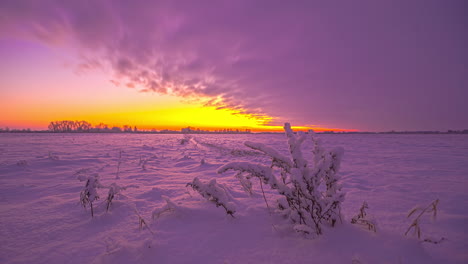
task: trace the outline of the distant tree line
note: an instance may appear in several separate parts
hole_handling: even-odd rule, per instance
[[[50,122],[50,123],[48,127],[49,130],[55,132],[74,132],[72,131],[81,132],[89,132],[89,131],[92,127],[92,125],[86,121],[80,121],[62,120],[64,121],[60,121]]]
[[[155,129],[149,130],[151,131],[138,130],[136,126],[125,125],[122,127],[118,127],[116,126],[110,127],[106,124],[100,122],[98,125],[94,126],[90,123],[86,121],[79,121],[63,120],[61,121],[56,121],[50,122],[48,127],[48,131],[56,133],[88,133],[86,132],[95,133],[147,133],[180,134],[206,133],[207,134],[240,134],[251,133],[250,129],[241,130],[237,129],[224,129],[212,131],[204,130],[197,128],[187,127],[180,130],[171,130],[165,129],[160,131],[156,131]]]
[[[128,125],[124,125],[123,128],[118,127],[114,127],[110,128],[107,124],[101,123],[93,127],[92,124],[84,120],[80,121],[63,120],[59,121],[50,122],[48,127],[49,131],[56,132],[115,132],[137,132],[138,130],[136,126],[132,128],[132,127]]]
[[[242,130],[238,129],[222,129],[211,131],[207,130],[203,130],[199,128],[195,128],[188,126],[190,127],[183,128],[181,129],[181,133],[188,134],[204,134],[208,133],[213,134],[244,134],[251,133],[251,130],[249,129]]]

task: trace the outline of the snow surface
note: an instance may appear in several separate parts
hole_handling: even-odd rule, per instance
[[[217,169],[228,162],[249,162],[270,164],[266,156],[244,146],[245,141],[263,143],[283,155],[287,155],[286,135],[196,135],[189,140],[180,135],[91,134],[0,134],[0,263],[278,263],[468,263],[468,137],[464,135],[319,135],[325,148],[343,147],[345,151],[340,172],[346,197],[342,205],[344,223],[333,229],[326,229],[323,236],[316,239],[308,239],[293,231],[281,216],[267,210],[258,181],[253,180],[253,194],[244,191],[234,172],[216,173]],[[438,197],[440,201],[437,220],[424,217],[421,228],[423,236],[446,237],[446,241],[437,245],[419,242],[414,236],[405,237],[404,233],[412,221],[405,216],[416,205],[426,206]],[[226,214],[223,208],[217,207],[185,185],[196,177],[205,182],[214,179],[223,187],[236,208],[235,218]],[[80,193],[86,183],[78,179],[98,172],[102,186],[132,186],[117,192],[107,213],[106,200],[109,189],[98,189],[100,199],[94,202],[94,219],[79,203]],[[377,234],[349,222],[358,212],[363,200],[369,204],[368,212],[377,222]],[[264,186],[269,205],[273,207],[278,196],[276,191]],[[312,146],[302,152],[309,156]],[[147,225],[139,225],[139,215]]]

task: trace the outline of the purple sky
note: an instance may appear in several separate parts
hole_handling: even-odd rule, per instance
[[[191,99],[206,95],[214,99],[210,103],[222,107],[245,109],[250,113],[264,113],[278,118],[277,123],[288,121],[294,124],[377,131],[388,130],[431,130],[468,129],[468,2],[451,0],[427,1],[419,0],[397,1],[197,1],[62,1],[33,1],[2,0],[0,4],[0,38],[19,38],[32,40],[45,45],[77,54],[81,62],[78,67],[85,70],[107,67],[114,73],[109,78],[147,92],[168,93]],[[114,89],[127,89],[120,86]]]

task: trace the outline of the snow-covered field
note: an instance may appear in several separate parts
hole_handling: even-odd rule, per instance
[[[286,137],[281,135],[195,135],[185,144],[181,144],[183,135],[93,134],[0,134],[0,263],[299,263],[468,263],[468,137],[464,135],[320,135],[326,148],[342,146],[345,150],[340,173],[346,196],[343,206],[344,223],[335,228],[325,230],[325,234],[315,239],[306,238],[292,230],[278,214],[268,212],[258,181],[254,181],[253,195],[245,194],[233,172],[216,174],[217,168],[230,161],[261,162],[268,166],[268,159],[242,145],[245,140],[261,142],[287,155]],[[103,185],[131,186],[115,197],[108,213],[106,207],[107,189],[99,189],[100,199],[95,202],[94,217],[79,204],[80,192],[86,183],[76,179],[81,175],[90,175],[97,172]],[[204,181],[214,178],[228,189],[237,210],[233,218],[186,186],[195,176]],[[437,220],[433,221],[426,215],[421,226],[422,235],[447,239],[440,244],[421,243],[413,235],[405,238],[404,234],[411,222],[405,216],[415,205],[426,205],[440,198]],[[377,234],[348,223],[358,211],[363,201],[367,201],[370,207],[368,211],[377,221]],[[164,197],[168,197],[176,205],[153,219],[152,212],[166,206]],[[274,208],[277,193],[264,186],[269,205]],[[140,230],[138,213],[147,224]]]

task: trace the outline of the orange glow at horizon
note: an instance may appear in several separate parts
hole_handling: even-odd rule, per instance
[[[0,120],[0,127],[7,127],[21,129],[46,130],[50,122],[64,120],[84,120],[95,126],[101,123],[106,124],[110,127],[116,126],[121,127],[125,125],[135,126],[140,130],[161,130],[168,129],[177,131],[185,127],[199,128],[203,130],[236,129],[243,130],[248,129],[254,132],[283,132],[283,126],[270,124],[275,118],[268,116],[257,116],[241,113],[237,110],[227,109],[217,109],[213,107],[207,107],[200,104],[185,104],[171,98],[163,98],[165,104],[153,105],[154,100],[142,101],[138,104],[128,103],[130,104],[90,105],[86,106],[69,104],[59,104],[46,101],[25,102],[27,106],[19,108],[15,102],[3,104],[0,109],[3,113],[11,113]],[[317,132],[328,131],[350,131],[352,130],[335,129],[311,126],[293,126],[294,131],[306,131],[312,129]]]
[[[254,132],[283,132],[283,127],[278,125],[278,120],[271,116],[265,115],[250,115],[229,108],[219,109],[213,107],[203,106],[203,102],[195,103],[181,102],[181,98],[175,96],[158,94],[149,92],[143,93],[134,88],[117,87],[108,80],[112,76],[104,70],[89,71],[84,74],[75,72],[68,65],[74,65],[75,59],[59,50],[52,50],[47,47],[28,42],[14,41],[9,44],[22,48],[21,52],[13,54],[6,52],[1,53],[4,63],[0,65],[3,74],[0,79],[0,128],[46,130],[50,122],[64,120],[84,120],[95,126],[103,122],[110,127],[127,125],[141,129],[148,130],[154,129],[159,130],[167,129],[178,130],[188,126],[205,130],[234,129],[244,130],[249,129]],[[317,131],[348,131],[350,130],[334,129],[304,125],[302,126],[293,126],[293,129],[306,131],[310,129]],[[202,101],[208,98],[198,98]]]
[[[215,107],[205,106],[201,103],[182,103],[179,98],[173,96],[150,93],[140,93],[131,89],[117,89],[107,82],[100,80],[94,80],[88,84],[88,91],[84,97],[82,89],[72,89],[64,91],[57,88],[44,88],[43,94],[48,94],[42,97],[33,97],[21,92],[7,93],[0,101],[0,112],[5,113],[0,118],[0,128],[9,127],[13,129],[23,129],[30,128],[34,130],[46,130],[50,122],[64,120],[84,120],[95,126],[102,122],[110,127],[116,126],[121,127],[125,125],[134,126],[141,130],[163,129],[176,130],[187,127],[199,128],[203,130],[236,129],[242,130],[249,129],[253,132],[283,132],[282,125],[272,125],[273,121],[277,124],[277,120],[273,117],[265,115],[250,115],[229,108],[219,109]],[[312,126],[293,126],[293,129],[305,131],[312,129],[319,132],[324,131],[352,131]],[[93,87],[104,87],[98,92],[93,92]],[[74,96],[74,101],[68,98]],[[66,98],[64,93],[70,94]],[[91,93],[94,97],[88,97]],[[118,93],[113,92],[115,89]]]
[[[84,120],[90,123],[94,126],[103,123],[109,126],[109,128],[116,126],[121,127],[128,125],[132,127],[136,126],[140,130],[162,130],[166,129],[179,131],[181,128],[188,127],[197,128],[210,131],[222,129],[244,130],[248,129],[254,132],[283,132],[283,126],[277,125],[269,125],[269,122],[274,118],[266,116],[259,117],[239,113],[235,110],[225,109],[218,110],[213,107],[206,107],[198,105],[186,105],[177,107],[152,110],[126,111],[113,111],[110,109],[100,112],[90,109],[92,111],[49,111],[49,114],[42,112],[42,114],[34,114],[34,111],[26,111],[27,117],[23,115],[18,116],[13,120],[0,121],[0,127],[11,126],[10,128],[30,128],[40,130],[46,130],[49,123],[53,121],[68,120]],[[355,130],[336,129],[310,126],[291,126],[296,131],[307,131],[311,129],[317,132],[332,131],[336,132],[355,131]]]

